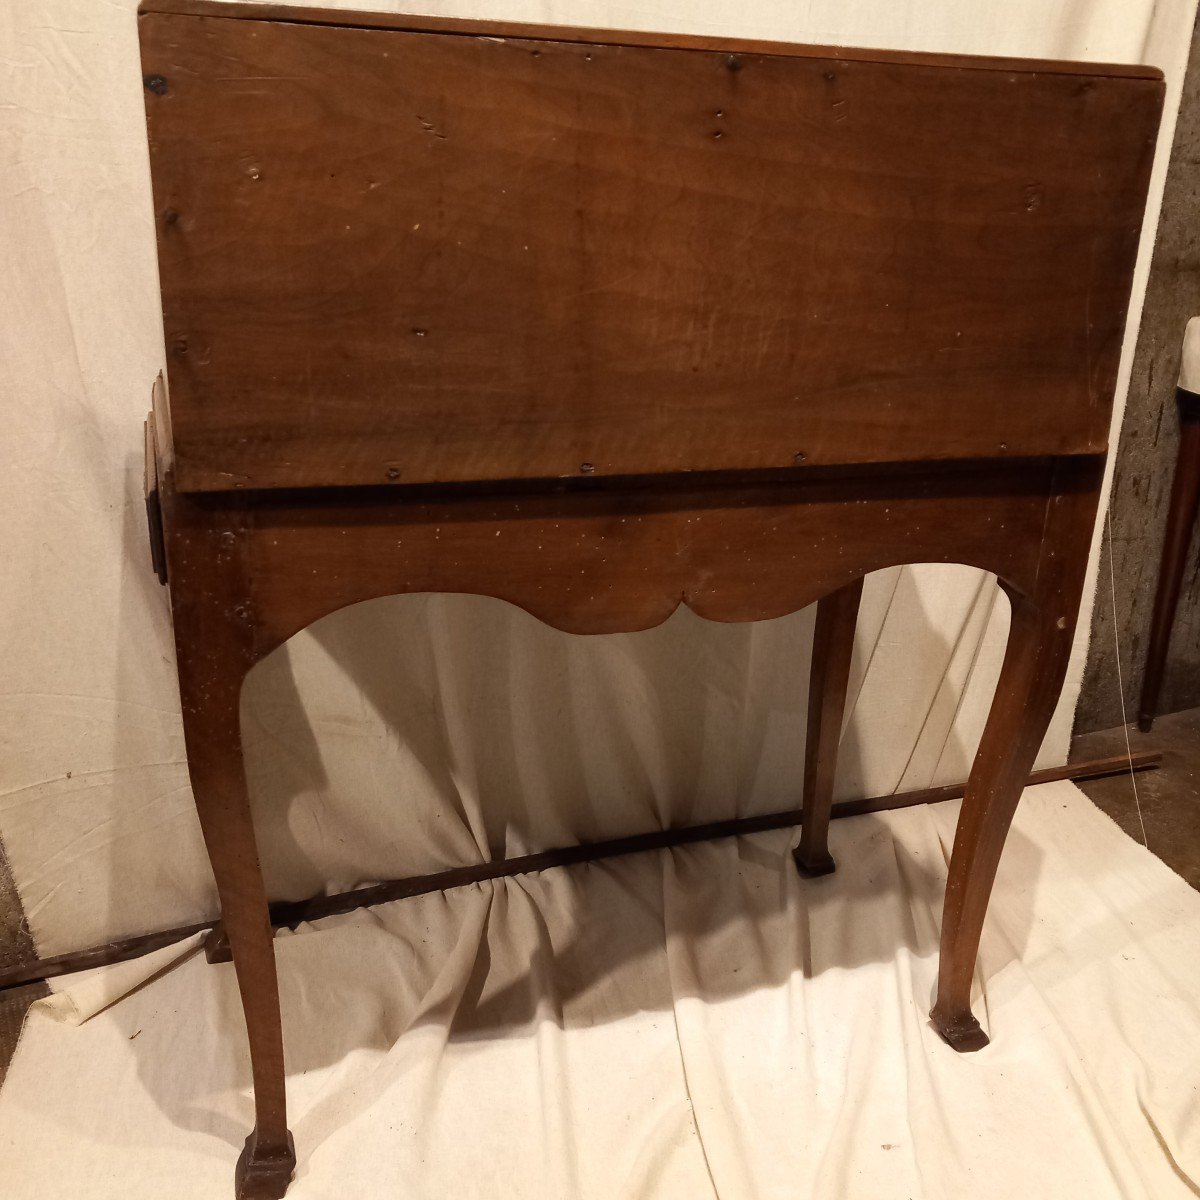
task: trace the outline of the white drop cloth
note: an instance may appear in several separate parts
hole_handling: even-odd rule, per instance
[[[928,1026],[941,898],[956,803],[834,822],[837,875],[805,882],[791,869],[786,831],[613,860],[435,894],[336,919],[278,939],[292,1126],[301,1163],[290,1200],[535,1198],[539,1200],[950,1200],[1192,1200],[1200,1179],[1200,896],[1104,817],[1069,783],[1028,790],[1009,841],[984,936],[974,1008],[994,1042],[978,1055],[956,1056]],[[0,1195],[7,1200],[229,1200],[233,1165],[251,1120],[246,1056],[232,971],[185,947],[160,952],[141,973],[162,972],[134,992],[129,965],[62,982],[58,996],[36,1004],[0,1098]]]

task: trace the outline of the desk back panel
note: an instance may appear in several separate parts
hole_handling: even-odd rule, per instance
[[[370,27],[372,18],[337,13],[339,24],[249,18],[146,12],[140,18],[166,337],[176,487],[186,491],[622,475],[936,459],[1102,453],[1164,87],[1155,71],[824,52],[717,50],[676,38],[661,46],[531,36]]]

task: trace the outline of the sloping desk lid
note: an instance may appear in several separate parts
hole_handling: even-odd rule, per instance
[[[1105,448],[1117,366],[1162,97],[1161,75],[1147,68],[904,54],[301,9],[156,0],[140,17],[170,388],[175,484],[185,490],[551,478],[934,459],[1098,453]]]

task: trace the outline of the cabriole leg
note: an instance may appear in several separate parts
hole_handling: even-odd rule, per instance
[[[828,832],[838,749],[849,677],[855,630],[863,586],[861,578],[818,601],[811,665],[803,798],[803,816],[800,842],[793,854],[800,874],[811,877],[832,873],[836,866],[828,850]]]
[[[222,921],[232,956],[246,1022],[254,1090],[255,1124],[236,1167],[236,1200],[277,1200],[285,1194],[295,1165],[295,1152],[287,1126],[282,1038],[273,937],[248,801],[239,724],[239,693],[248,664],[246,607],[215,585],[232,559],[225,533],[209,559],[192,541],[173,576],[172,589],[183,720],[191,783],[221,905]],[[186,586],[190,567],[210,590],[198,593]]]
[[[988,1044],[988,1039],[970,1009],[970,992],[982,926],[1005,838],[1024,786],[1058,700],[1069,657],[1076,613],[1053,604],[1041,605],[1009,590],[1012,612],[1006,655],[981,743],[970,774],[957,827],[945,896],[937,993],[931,1017],[936,1030],[957,1051],[975,1051]]]

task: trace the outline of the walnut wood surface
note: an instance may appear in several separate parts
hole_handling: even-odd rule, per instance
[[[157,0],[140,18],[171,388],[157,387],[146,444],[171,596],[189,770],[246,1016],[257,1120],[237,1171],[239,1200],[281,1197],[293,1169],[270,917],[248,802],[238,719],[239,688],[251,665],[306,625],[345,606],[386,594],[445,590],[497,596],[572,634],[645,630],[684,604],[713,621],[758,621],[821,601],[800,864],[826,866],[825,833],[857,597],[867,571],[908,562],[966,562],[997,574],[1012,605],[1008,653],[961,810],[947,889],[934,1028],[958,1050],[987,1042],[970,1009],[970,984],[984,913],[1007,828],[1061,686],[1086,571],[1121,336],[1163,90],[1154,71],[841,51],[681,38]]]
[[[141,25],[178,487],[184,491],[669,473],[888,461],[1103,452],[1162,86],[1155,78],[1067,73],[1032,63],[991,70],[918,58],[892,60],[467,35],[259,19],[250,9],[234,19],[145,12]]]
[[[861,578],[818,601],[812,649],[804,775],[804,816],[800,842],[793,855],[798,869],[811,878],[835,871],[835,863],[828,850],[828,829],[857,619],[864,584]]]
[[[1095,462],[1092,490],[1055,491],[1048,504],[1036,585],[1031,591],[1020,590],[1002,576],[1000,583],[1010,599],[1010,627],[1005,657],[989,714],[967,784],[952,851],[943,912],[937,992],[930,1020],[945,1040],[958,1051],[976,1051],[989,1043],[970,1006],[971,987],[982,925],[1003,846],[1027,776],[1044,737],[1065,677],[1086,571],[1086,563],[1099,497],[1101,463]]]
[[[573,633],[631,632],[661,624],[682,602],[707,620],[736,621],[770,619],[798,610],[871,571],[904,562],[955,561],[980,566],[1009,580],[1022,592],[1036,591],[1048,497],[1056,487],[1075,487],[1092,460],[1038,460],[1033,462],[820,469],[786,479],[630,481],[623,486],[489,493],[467,488],[430,494],[408,489],[202,494],[171,493],[166,499],[173,536],[168,565],[172,580],[191,595],[217,590],[212,603],[227,605],[228,588],[210,565],[214,556],[237,555],[246,595],[239,608],[251,659],[257,659],[315,620],[349,604],[379,596],[419,592],[463,592],[489,595],[513,603],[555,628]]]

